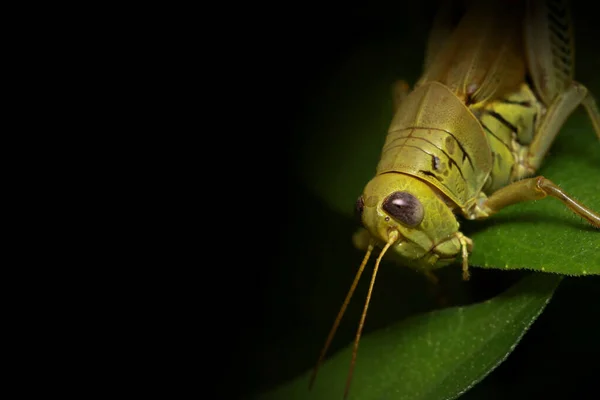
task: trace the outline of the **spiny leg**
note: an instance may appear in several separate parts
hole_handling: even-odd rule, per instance
[[[560,130],[567,119],[577,106],[584,103],[593,122],[598,116],[594,117],[593,110],[595,104],[587,89],[582,85],[576,82],[573,82],[568,88],[557,96],[547,110],[536,129],[534,138],[527,150],[526,155],[522,158],[520,168],[516,168],[513,179],[517,180],[530,175],[538,169]]]
[[[523,35],[523,41],[529,73],[533,86],[543,103],[550,106],[548,114],[552,114],[552,109],[556,104],[560,110],[569,113],[568,109],[574,109],[578,104],[582,104],[586,109],[594,127],[596,134],[600,139],[600,114],[592,96],[584,86],[572,80],[575,73],[575,51],[574,46],[575,40],[571,17],[569,0],[553,0],[552,2],[544,1],[532,1],[528,2]],[[540,131],[548,138],[539,138],[540,151],[551,144],[555,135],[540,127]],[[545,155],[545,151],[534,152],[540,159]],[[548,124],[560,127],[561,123],[550,122]],[[543,117],[552,121],[553,115]]]
[[[594,98],[590,92],[588,92],[586,97],[583,99],[582,104],[586,110],[591,121],[595,131],[600,140],[600,111]]]
[[[572,211],[586,220],[596,228],[600,228],[600,215],[586,207],[574,199],[556,184],[542,176],[537,176],[539,177],[524,179],[513,183],[493,193],[481,206],[482,212],[481,217],[486,217],[493,214],[510,205],[526,201],[538,200],[550,196],[556,198],[565,204]]]

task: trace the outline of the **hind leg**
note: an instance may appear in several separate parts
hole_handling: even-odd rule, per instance
[[[600,112],[593,96],[588,92],[586,97],[583,99],[582,104],[586,110],[590,118],[595,131],[600,140]]]
[[[593,97],[586,87],[574,81],[567,90],[557,96],[548,109],[537,126],[533,141],[529,146],[524,146],[518,156],[518,161],[513,173],[512,180],[515,181],[532,175],[540,166],[549,149],[566,120],[578,105],[583,105],[587,112],[596,133],[600,139],[600,113]]]
[[[523,179],[513,183],[495,192],[480,205],[476,218],[486,218],[506,207],[512,204],[516,204],[520,202],[538,200],[550,196],[559,200],[575,213],[586,220],[594,227],[600,228],[600,214],[593,211],[577,201],[556,184],[542,176],[533,178]]]
[[[471,217],[473,219],[486,218],[507,206],[526,201],[538,200],[549,196],[558,199],[570,209],[596,227],[600,228],[600,215],[578,202],[570,195],[557,185],[542,176],[526,179],[522,179],[533,175],[540,165],[565,121],[577,106],[583,105],[587,112],[596,133],[600,139],[600,113],[593,97],[585,87],[574,81],[568,89],[556,97],[537,126],[533,140],[529,146],[523,146],[517,156],[517,163],[514,168],[512,177],[513,183],[498,190],[488,197],[483,196],[480,200]]]

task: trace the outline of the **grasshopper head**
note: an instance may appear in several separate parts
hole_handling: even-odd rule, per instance
[[[391,232],[396,231],[399,239],[388,250],[403,262],[418,269],[432,269],[451,263],[462,250],[457,235],[459,225],[452,210],[430,185],[415,177],[400,173],[386,173],[375,176],[366,186],[363,193],[357,201],[356,207],[362,223],[372,237],[381,243],[388,243]]]

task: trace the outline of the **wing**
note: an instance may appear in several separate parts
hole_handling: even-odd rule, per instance
[[[443,47],[447,40],[452,34],[465,10],[465,6],[464,1],[456,0],[441,0],[438,4],[438,9],[434,17],[432,26],[428,38],[425,55],[424,66],[423,70],[427,70],[432,64],[433,60]]]
[[[528,0],[524,28],[525,53],[530,77],[537,93],[546,105],[550,104],[557,95],[566,89],[573,79],[574,71],[574,41],[570,13],[567,1],[557,0]]]
[[[438,81],[449,87],[453,92],[467,104],[474,104],[487,101],[517,89],[524,80],[526,71],[523,53],[523,23],[525,12],[525,2],[521,0],[479,1],[470,2],[467,12],[433,58],[416,86],[429,81]]]

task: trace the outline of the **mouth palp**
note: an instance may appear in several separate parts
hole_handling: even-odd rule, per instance
[[[390,246],[395,245],[404,238],[397,229],[392,229],[388,231],[388,236],[386,241]]]

